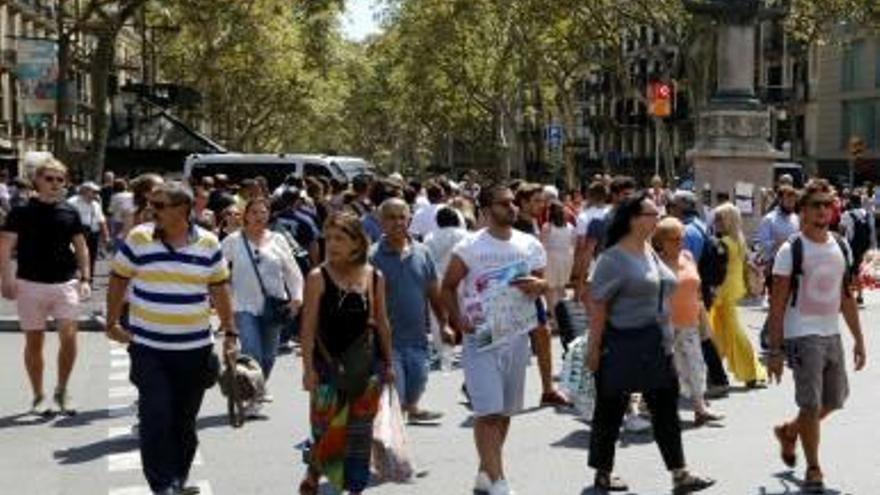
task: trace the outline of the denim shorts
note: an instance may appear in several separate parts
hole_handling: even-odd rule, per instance
[[[429,367],[429,352],[427,346],[413,346],[409,347],[393,347],[393,362],[397,392],[404,406],[417,404],[425,390],[428,379]]]

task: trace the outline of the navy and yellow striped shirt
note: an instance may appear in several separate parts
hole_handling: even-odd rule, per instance
[[[154,224],[148,223],[134,228],[116,254],[111,267],[113,274],[130,280],[128,329],[132,334],[133,342],[152,348],[163,350],[189,350],[211,345],[213,340],[210,324],[209,285],[226,282],[229,275],[218,238],[211,233],[198,227],[193,227],[186,247],[172,249],[154,235]]]

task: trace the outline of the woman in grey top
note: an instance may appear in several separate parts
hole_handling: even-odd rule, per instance
[[[641,392],[650,410],[654,436],[668,470],[673,474],[674,494],[695,492],[709,487],[715,482],[689,473],[685,465],[678,412],[678,382],[671,360],[672,333],[668,321],[667,301],[675,286],[676,278],[673,272],[662,263],[649,244],[660,215],[658,209],[645,192],[621,202],[611,221],[606,235],[608,248],[601,255],[590,278],[591,302],[591,326],[586,366],[596,374],[597,395],[590,442],[589,465],[596,470],[594,485],[600,491],[628,491],[627,485],[613,474],[615,446],[631,393]]]

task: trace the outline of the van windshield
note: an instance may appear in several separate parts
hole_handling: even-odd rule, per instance
[[[271,191],[280,185],[288,174],[296,172],[296,164],[292,162],[286,163],[233,162],[225,163],[197,163],[193,165],[191,174],[196,180],[208,175],[224,174],[229,177],[231,182],[238,183],[245,178],[266,177]]]

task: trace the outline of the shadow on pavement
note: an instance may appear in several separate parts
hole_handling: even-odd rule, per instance
[[[228,414],[222,413],[224,414],[217,414],[212,416],[198,417],[196,424],[196,429],[199,431],[207,429],[222,427],[228,427],[232,429]],[[240,429],[242,430],[246,429],[248,423],[255,422],[262,422],[271,419],[267,416],[261,414],[260,416],[249,418],[245,421],[245,425]]]
[[[772,476],[779,480],[781,486],[776,489],[770,489],[764,486],[758,488],[757,495],[797,495],[802,494],[801,486],[803,481],[793,473],[795,472],[789,470],[776,473]],[[840,491],[826,487],[823,495],[843,495]]]
[[[102,458],[110,454],[137,451],[139,447],[137,438],[127,437],[125,438],[106,439],[78,447],[62,450],[58,450],[53,453],[53,458],[63,465],[78,464],[94,461]]]
[[[28,412],[24,412],[2,417],[0,417],[0,429],[29,426],[33,426],[45,424],[52,421],[54,419],[54,415],[42,415],[38,416]]]
[[[561,439],[551,444],[552,447],[575,449],[584,450],[588,449],[590,442],[591,434],[590,430],[584,429],[571,432]]]
[[[60,428],[66,428],[86,426],[91,424],[99,420],[105,420],[110,419],[107,409],[94,409],[96,410],[82,411],[74,415],[59,417],[60,419],[53,424],[53,427]]]

